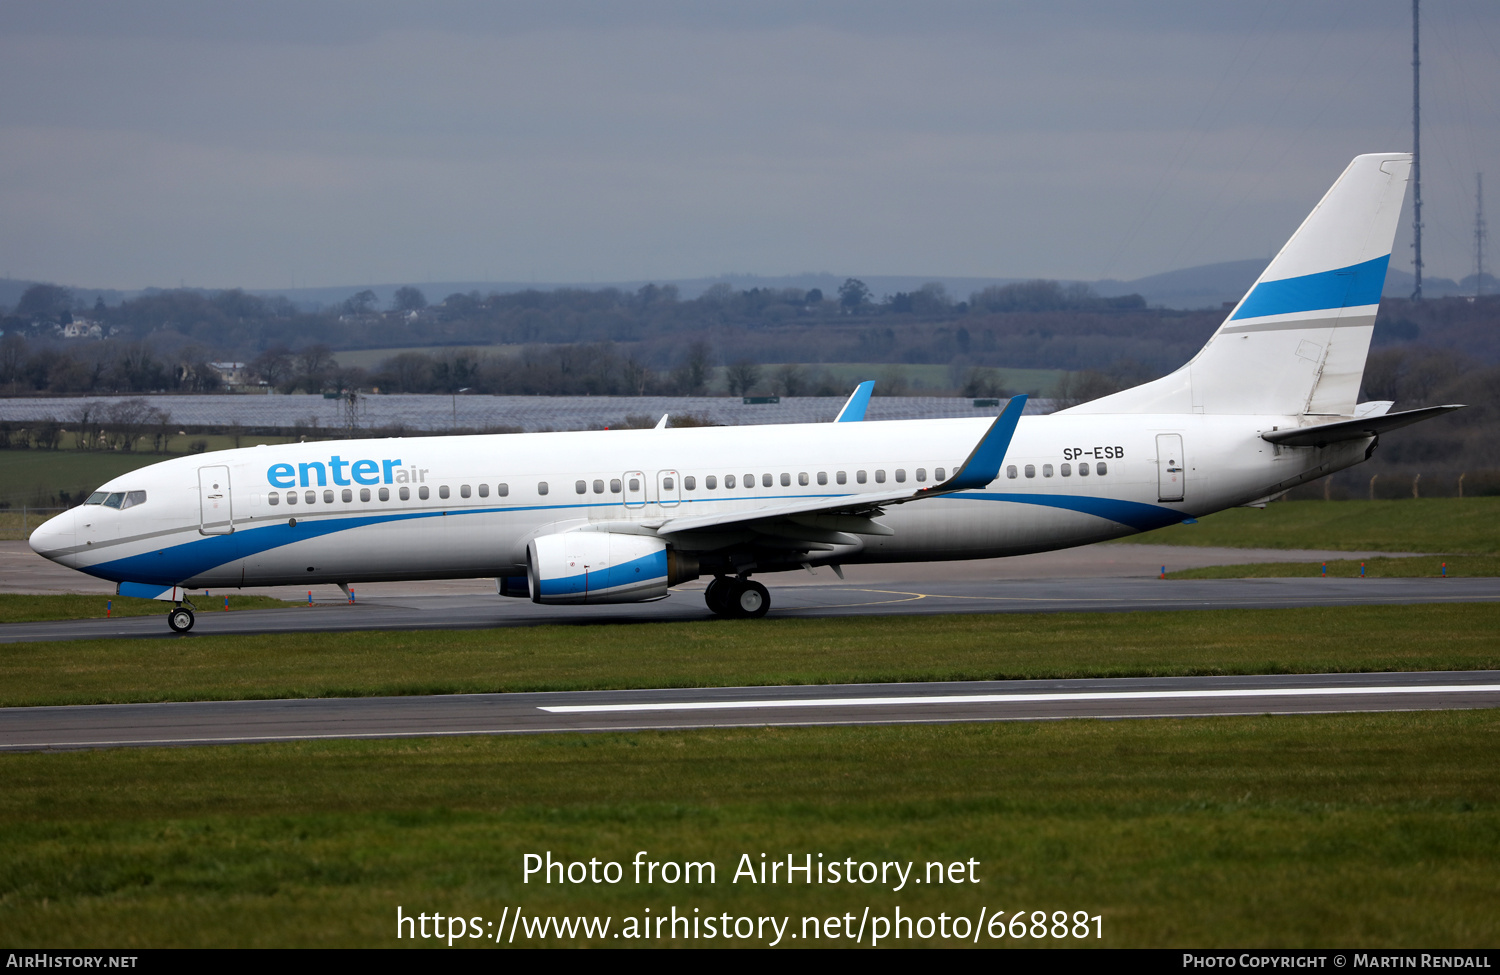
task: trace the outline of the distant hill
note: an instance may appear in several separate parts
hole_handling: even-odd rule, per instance
[[[928,282],[940,282],[957,302],[986,287],[1006,285],[1024,279],[1013,277],[950,277],[939,275],[852,275],[812,272],[779,276],[728,274],[711,277],[600,282],[434,281],[285,289],[245,289],[259,296],[282,295],[309,312],[336,305],[364,289],[374,292],[382,306],[389,306],[396,289],[408,284],[418,287],[433,304],[455,293],[513,293],[531,289],[549,291],[568,288],[590,290],[616,288],[630,293],[648,284],[677,286],[683,300],[696,298],[715,285],[726,284],[738,292],[754,288],[811,290],[816,287],[831,297],[849,276],[860,277],[877,300],[896,293],[916,291]],[[1264,259],[1245,259],[1186,268],[1129,280],[1109,279],[1083,282],[1105,297],[1141,293],[1148,305],[1177,309],[1217,308],[1228,302],[1236,302],[1246,293],[1269,262]],[[71,286],[84,305],[92,305],[97,297],[109,305],[164,289],[152,288],[128,291]],[[1472,275],[1461,284],[1449,278],[1424,277],[1424,294],[1432,298],[1472,294]],[[1410,271],[1390,268],[1383,294],[1389,297],[1409,297],[1415,281]],[[0,306],[13,307],[32,281],[0,278]],[[206,292],[220,289],[192,289]]]

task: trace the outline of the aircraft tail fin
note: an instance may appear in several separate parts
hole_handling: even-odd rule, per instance
[[[1194,359],[1164,378],[1072,408],[1075,413],[1178,413],[1353,416],[1411,166],[1410,153],[1378,153],[1356,157]]]

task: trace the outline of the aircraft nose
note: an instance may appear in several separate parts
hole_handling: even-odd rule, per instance
[[[68,510],[48,520],[33,531],[29,537],[29,544],[33,551],[42,556],[58,562],[74,544],[75,528],[77,513],[73,510]]]

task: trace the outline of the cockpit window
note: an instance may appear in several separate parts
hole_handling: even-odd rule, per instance
[[[127,493],[121,506],[121,510],[145,503],[146,499],[146,491],[132,491]]]
[[[115,508],[117,509],[121,507],[125,497],[125,492],[115,492],[109,494],[103,503],[107,507]]]
[[[85,503],[93,505],[102,504],[108,496],[108,492],[97,491],[89,496]]]

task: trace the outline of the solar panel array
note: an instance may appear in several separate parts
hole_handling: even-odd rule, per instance
[[[627,417],[648,417],[654,422],[665,413],[690,415],[715,425],[738,425],[827,422],[835,417],[845,400],[827,397],[782,397],[779,403],[745,404],[741,399],[722,397],[565,397],[403,394],[359,396],[354,410],[358,429],[405,429],[416,431],[523,429],[527,431],[595,429],[623,424]],[[78,422],[85,410],[97,418],[120,400],[142,400],[170,415],[170,425],[221,427],[235,426],[343,430],[349,425],[345,401],[316,395],[227,395],[223,394],[38,398],[0,398],[0,423],[51,420]],[[992,416],[1000,412],[996,406],[975,406],[972,399],[948,397],[876,397],[871,400],[865,419],[882,420]],[[1027,414],[1050,412],[1050,401],[1034,399],[1027,404]]]

